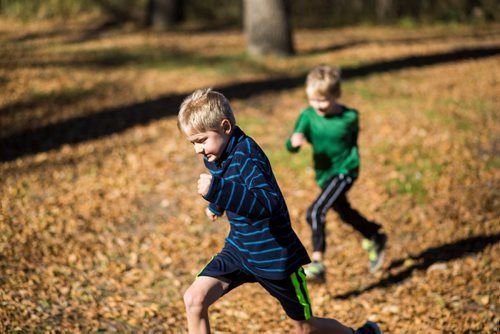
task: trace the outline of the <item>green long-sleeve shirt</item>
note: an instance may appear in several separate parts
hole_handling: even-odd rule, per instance
[[[321,116],[310,106],[300,114],[294,129],[294,133],[303,133],[307,140],[313,146],[313,157],[317,183],[321,188],[333,176],[341,174],[349,175],[354,178],[358,176],[359,164],[359,155],[357,141],[359,127],[358,114],[357,110],[342,106],[342,112],[334,115],[326,116]],[[289,151],[294,153],[299,151],[299,147],[295,148],[291,146],[291,138],[287,139],[286,146]]]

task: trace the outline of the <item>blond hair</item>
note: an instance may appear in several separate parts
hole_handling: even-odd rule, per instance
[[[309,73],[306,80],[306,89],[310,90],[314,93],[322,95],[331,95],[336,98],[340,97],[341,93],[341,89],[340,85],[341,81],[341,72],[338,67],[329,65],[321,64],[312,69]]]
[[[186,134],[194,132],[199,133],[209,131],[217,131],[221,129],[221,123],[226,118],[234,128],[236,121],[232,109],[229,102],[226,97],[222,94],[209,88],[206,89],[200,89],[195,91],[182,102],[178,116],[178,128]]]

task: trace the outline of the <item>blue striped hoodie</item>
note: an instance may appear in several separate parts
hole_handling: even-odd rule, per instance
[[[225,241],[224,251],[230,253],[232,258],[245,269],[258,276],[270,279],[284,279],[301,266],[310,262],[307,252],[292,228],[288,211],[286,204],[272,171],[270,163],[265,154],[253,139],[247,136],[240,128],[236,127],[220,159],[215,162],[204,161],[206,166],[212,175],[212,181],[208,192],[204,198],[210,202],[208,207],[214,213],[220,216],[225,212],[230,224],[230,231]]]

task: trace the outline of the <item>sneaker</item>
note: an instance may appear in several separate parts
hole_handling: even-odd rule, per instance
[[[376,323],[369,321],[367,321],[364,325],[356,330],[356,334],[381,334],[381,331],[379,327]]]
[[[304,271],[305,273],[307,278],[313,281],[321,282],[325,282],[325,267],[323,263],[324,262],[317,261],[313,261],[312,263],[304,267]]]
[[[362,248],[368,252],[369,264],[369,269],[370,273],[373,273],[380,269],[383,263],[384,255],[384,251],[385,245],[387,241],[387,236],[381,233],[376,235],[370,239],[363,239],[362,244]]]

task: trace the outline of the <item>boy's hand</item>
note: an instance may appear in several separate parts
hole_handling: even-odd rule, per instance
[[[211,174],[200,174],[200,176],[198,182],[198,193],[202,196],[208,195],[207,194],[211,184],[212,176]]]
[[[205,210],[206,215],[211,221],[215,221],[219,216],[214,213],[207,207]]]
[[[293,135],[291,137],[291,143],[293,148],[299,147],[306,143],[307,141],[303,133],[293,133]]]

